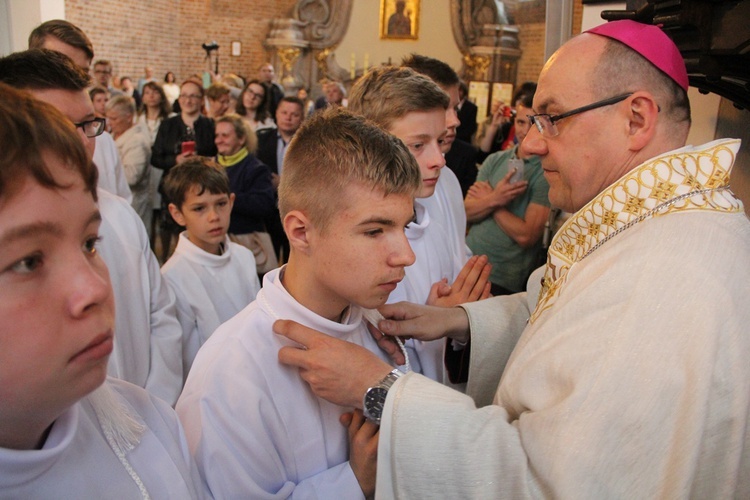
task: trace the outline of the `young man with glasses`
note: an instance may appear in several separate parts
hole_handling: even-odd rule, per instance
[[[337,342],[288,321],[274,327],[307,350],[289,346],[279,352],[280,361],[298,367],[315,392],[343,406],[362,407],[381,418],[376,489],[380,498],[659,498],[750,498],[750,345],[747,285],[750,280],[750,225],[741,201],[729,190],[730,171],[740,145],[738,140],[722,139],[699,146],[684,146],[690,126],[687,70],[678,48],[660,28],[626,20],[609,22],[568,41],[546,62],[534,100],[535,124],[520,147],[540,157],[552,204],[574,213],[554,237],[538,301],[534,293],[497,297],[451,309],[399,304],[378,309],[389,321],[379,322],[383,332],[429,339],[447,336],[462,342],[472,340],[467,396],[411,373],[387,385],[390,367],[353,346]]]
[[[80,68],[89,74],[91,62],[94,57],[93,45],[84,32],[79,28],[68,21],[60,20],[50,20],[33,29],[29,37],[29,49],[49,49],[66,55]],[[129,188],[121,160],[114,141],[110,134],[106,132],[102,133],[103,129],[96,135],[89,135],[90,138],[97,137],[93,160],[99,171],[98,187],[132,202],[132,194]]]
[[[176,402],[182,386],[181,328],[176,318],[175,298],[161,277],[158,263],[150,248],[147,234],[142,222],[128,202],[98,187],[99,208],[102,216],[100,251],[108,267],[114,292],[116,309],[114,348],[108,364],[108,374],[142,387],[172,405]],[[0,81],[28,91],[36,98],[52,105],[60,111],[73,123],[90,159],[93,153],[94,138],[103,131],[102,122],[94,117],[93,106],[86,90],[89,84],[88,75],[63,53],[45,49],[36,49],[12,54],[0,60]]]

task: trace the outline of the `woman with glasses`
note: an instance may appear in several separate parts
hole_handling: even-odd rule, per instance
[[[267,128],[275,128],[275,123],[268,110],[268,98],[266,90],[259,80],[251,80],[245,87],[238,100],[236,107],[236,112],[246,120],[254,131],[256,131]]]
[[[215,156],[217,151],[214,142],[214,121],[201,114],[204,92],[202,85],[198,80],[189,79],[182,83],[180,90],[179,102],[181,110],[180,114],[164,120],[159,128],[152,150],[152,165],[166,173],[174,166],[195,155],[210,157]],[[166,260],[169,255],[172,238],[178,233],[178,229],[169,216],[165,204],[169,201],[162,199],[162,259]],[[161,185],[158,191],[162,192]]]

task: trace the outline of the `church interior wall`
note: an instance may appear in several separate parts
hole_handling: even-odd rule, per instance
[[[201,43],[214,40],[219,44],[220,73],[231,72],[247,76],[255,76],[257,67],[268,59],[262,43],[268,33],[271,19],[278,17],[288,17],[296,0],[276,0],[272,2],[261,2],[250,0],[212,0],[206,1],[152,0],[148,2],[123,2],[119,0],[65,0],[66,18],[83,29],[90,37],[95,47],[97,59],[111,59],[116,74],[141,76],[145,65],[153,67],[156,76],[161,78],[168,71],[173,71],[179,80],[208,69]],[[241,42],[241,57],[230,56],[231,41]]]

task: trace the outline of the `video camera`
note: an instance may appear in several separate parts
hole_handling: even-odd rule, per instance
[[[208,54],[213,51],[219,49],[219,45],[216,41],[212,41],[209,43],[204,43],[203,42],[202,47],[207,53]]]

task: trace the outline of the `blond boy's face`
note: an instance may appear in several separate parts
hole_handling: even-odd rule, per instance
[[[419,166],[422,179],[422,184],[417,195],[418,198],[426,198],[433,194],[439,177],[441,168],[446,164],[441,148],[446,134],[446,112],[441,107],[428,111],[420,111],[408,113],[392,123],[389,132],[403,141],[417,161]]]
[[[234,194],[214,194],[205,189],[199,196],[199,186],[192,186],[186,195],[185,200],[180,210],[173,204],[169,205],[170,214],[179,225],[186,227],[188,240],[206,252],[213,254],[219,254],[220,246],[225,240],[229,225],[234,198]]]
[[[341,202],[342,209],[336,211],[323,233],[313,227],[308,233],[309,253],[313,275],[304,284],[310,289],[308,294],[316,303],[309,308],[330,319],[337,318],[350,303],[366,308],[377,308],[385,303],[389,295],[404,277],[404,267],[414,263],[415,257],[406,238],[404,230],[413,217],[413,197],[406,194],[394,194],[386,196],[381,191],[353,183],[345,189]]]
[[[79,174],[63,167],[60,161],[48,155],[45,159],[54,177],[65,189],[44,188],[30,177],[24,180],[19,191],[0,200],[0,352],[0,426],[13,418],[34,423],[55,418],[68,407],[103,383],[107,372],[107,361],[113,347],[114,303],[108,270],[95,249],[101,217],[91,194],[86,190]]]

